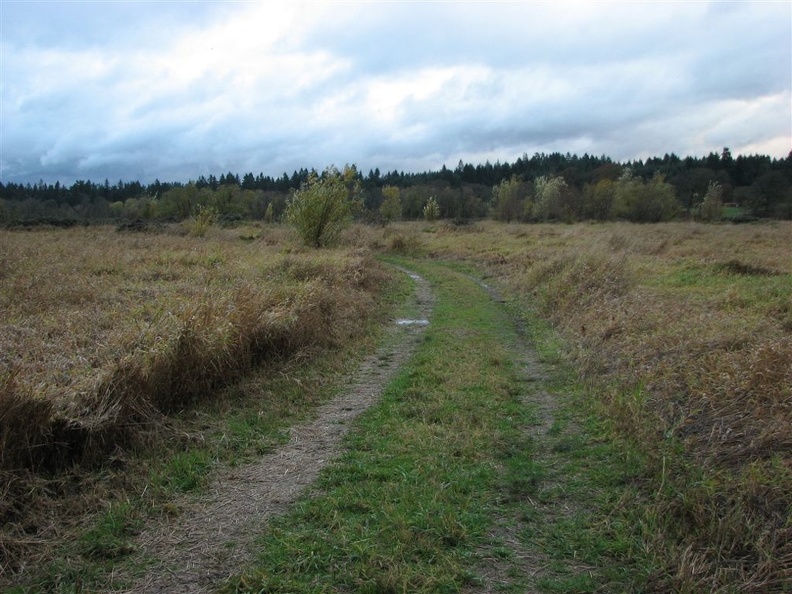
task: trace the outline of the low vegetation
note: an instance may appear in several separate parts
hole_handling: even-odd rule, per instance
[[[89,498],[73,471],[78,465],[107,475],[132,470],[131,457],[159,439],[181,443],[149,480],[176,490],[198,489],[217,451],[171,433],[172,421],[186,410],[216,411],[210,394],[241,380],[262,363],[287,362],[280,379],[299,377],[308,356],[350,344],[376,316],[389,276],[371,253],[390,253],[433,276],[439,291],[456,295],[458,306],[440,305],[429,336],[445,359],[427,347],[388,391],[383,406],[367,415],[343,462],[323,477],[320,496],[275,526],[259,568],[234,582],[240,592],[318,587],[317,575],[336,575],[343,587],[383,591],[476,588],[470,549],[486,540],[487,522],[505,509],[519,513],[525,546],[542,546],[567,560],[585,552],[581,567],[595,567],[592,580],[566,581],[560,569],[535,586],[543,591],[641,590],[660,592],[784,592],[792,581],[792,229],[788,221],[737,226],[685,223],[522,224],[487,221],[455,224],[427,215],[426,221],[357,227],[339,237],[339,248],[305,249],[280,226],[209,227],[203,236],[171,227],[145,231],[98,227],[0,233],[0,509],[0,553],[4,570],[20,569],[52,531],[54,501],[77,493],[99,517],[78,541],[82,557],[107,561],[124,555],[140,514],[93,479]],[[543,340],[554,341],[581,383],[564,383],[576,416],[559,419],[551,452],[571,479],[568,497],[593,500],[601,523],[566,516],[543,524],[524,502],[536,500],[536,483],[550,480],[534,465],[536,452],[507,423],[522,423],[510,358],[500,348],[508,320],[469,301],[474,291],[447,267],[473,273],[499,289],[527,326],[552,324]],[[245,413],[232,437],[254,455],[266,416]],[[272,394],[268,407],[325,384],[328,374],[314,367],[314,384]],[[372,529],[387,532],[390,549],[365,545]],[[398,500],[391,490],[395,473],[415,488]],[[617,476],[597,472],[595,460],[607,469],[626,462],[630,468]],[[616,489],[590,496],[585,489],[599,479]],[[568,433],[563,422],[597,427],[594,433]],[[598,554],[616,561],[609,569],[596,568]],[[509,551],[495,543],[490,552],[508,559]],[[700,220],[718,220],[706,204]],[[659,205],[664,205],[662,180],[656,180]],[[386,524],[367,522],[372,512]]]
[[[663,569],[653,578],[658,591],[780,591],[792,581],[792,409],[792,225],[772,224],[745,227],[700,225],[694,223],[633,226],[624,224],[535,226],[482,224],[458,228],[444,226],[403,229],[404,238],[433,258],[466,260],[503,285],[530,313],[548,319],[560,331],[602,417],[609,419],[618,435],[628,438],[647,460],[642,499],[630,503],[643,507],[644,543]]]
[[[347,441],[347,454],[326,472],[317,487],[288,514],[274,520],[259,539],[259,557],[249,571],[228,583],[228,592],[479,592],[493,586],[503,592],[548,591],[594,592],[605,584],[617,591],[630,591],[642,584],[642,578],[623,553],[631,548],[630,531],[609,528],[606,542],[601,525],[605,499],[620,495],[627,470],[624,456],[608,445],[596,447],[587,433],[562,429],[569,417],[559,417],[553,429],[554,448],[567,452],[577,468],[564,467],[565,477],[554,476],[558,459],[551,462],[539,455],[540,441],[532,436],[545,421],[535,405],[524,400],[531,387],[520,364],[514,323],[505,309],[494,302],[464,268],[400,260],[428,279],[436,290],[437,304],[420,350],[383,395],[381,403],[363,415],[354,434]],[[518,534],[518,542],[509,547],[492,527],[494,519],[503,517],[506,509],[513,518],[504,520],[505,530]],[[491,554],[507,567],[493,584],[484,582],[481,575],[489,572]],[[576,482],[575,492],[563,493],[556,487]],[[566,511],[563,519],[548,512],[562,506]],[[564,388],[574,386],[566,376]],[[608,462],[607,471],[595,470]],[[550,501],[544,509],[536,503]]]

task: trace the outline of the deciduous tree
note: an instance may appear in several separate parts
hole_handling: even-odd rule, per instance
[[[495,219],[508,223],[518,219],[523,211],[526,191],[524,185],[517,176],[512,176],[510,179],[501,181],[501,183],[493,187],[491,202],[493,215]]]
[[[423,209],[423,213],[425,220],[429,221],[433,221],[437,220],[440,216],[440,209],[437,201],[435,197],[431,195],[428,199]]]
[[[675,216],[679,208],[674,188],[666,182],[662,174],[655,174],[650,181],[646,183],[639,177],[633,175],[631,169],[626,169],[617,183],[614,199],[613,214],[616,218],[620,218],[636,222],[658,222],[670,220]]]
[[[532,208],[532,218],[536,220],[545,221],[561,218],[562,212],[562,193],[567,189],[567,185],[564,179],[559,176],[542,176],[536,179],[534,186],[534,200]]]
[[[387,224],[400,218],[402,214],[402,206],[400,193],[400,189],[396,186],[383,186],[382,193],[383,200],[380,206],[380,214],[384,223]]]
[[[698,220],[709,222],[719,221],[723,215],[723,187],[717,182],[711,181],[702,201],[694,207],[694,215]]]
[[[340,233],[350,222],[353,214],[358,208],[360,185],[356,169],[348,166],[341,172],[333,167],[326,169],[320,178],[314,171],[309,173],[308,179],[289,201],[286,211],[286,219],[296,230],[306,245],[313,247],[323,247],[335,241]]]

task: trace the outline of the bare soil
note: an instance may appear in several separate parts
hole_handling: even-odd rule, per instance
[[[137,537],[136,548],[142,559],[155,560],[142,578],[136,581],[128,591],[148,593],[201,593],[213,590],[231,575],[238,574],[253,557],[255,537],[271,517],[284,513],[317,478],[321,470],[340,453],[342,437],[347,433],[356,417],[377,401],[383,389],[414,352],[430,318],[434,300],[429,284],[420,276],[404,271],[414,279],[416,287],[414,297],[417,313],[414,324],[407,320],[394,321],[384,345],[363,361],[341,396],[317,408],[312,419],[291,428],[289,442],[252,464],[219,471],[211,487],[197,498],[191,497],[175,504],[186,511],[164,524],[150,525]]]

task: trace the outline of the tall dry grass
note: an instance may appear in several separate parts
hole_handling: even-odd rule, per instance
[[[653,578],[657,591],[702,592],[780,592],[792,582],[792,225],[785,223],[742,226],[678,223],[658,225],[499,225],[486,222],[473,229],[415,226],[402,230],[434,257],[467,259],[496,277],[527,305],[553,321],[567,339],[584,378],[621,435],[645,453],[649,475],[644,486],[644,546],[664,564],[666,570]]]
[[[24,521],[37,479],[75,465],[92,466],[114,457],[120,448],[139,447],[160,427],[166,416],[191,406],[261,364],[341,345],[362,332],[375,311],[387,272],[364,250],[349,247],[317,252],[296,247],[279,227],[246,230],[212,230],[202,239],[171,233],[120,233],[110,228],[95,228],[22,232],[0,231],[0,495],[0,520],[6,528]],[[0,539],[0,558],[7,567],[18,552],[20,531],[10,531]]]

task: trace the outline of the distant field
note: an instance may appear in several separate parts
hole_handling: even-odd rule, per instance
[[[207,332],[202,348],[228,346],[227,328],[243,323],[270,327],[266,332],[273,335],[297,321],[293,317],[323,303],[322,299],[341,299],[337,308],[367,308],[365,289],[376,271],[364,257],[350,255],[349,250],[301,253],[299,249],[284,248],[287,230],[271,226],[265,229],[215,230],[205,239],[179,235],[174,231],[154,233],[117,232],[111,227],[25,232],[0,231],[0,312],[0,370],[6,374],[12,371],[17,390],[63,404],[95,389],[97,380],[116,369],[119,364],[137,353],[165,352],[176,337]],[[353,329],[338,327],[348,321],[326,319],[331,327],[306,329],[329,340]],[[321,292],[350,279],[354,293],[346,296]],[[288,337],[294,349],[302,347],[293,336]]]

